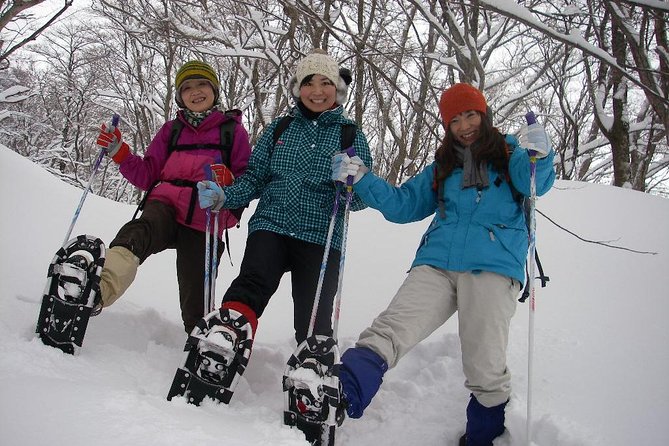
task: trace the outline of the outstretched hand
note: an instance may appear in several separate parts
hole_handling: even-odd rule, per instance
[[[525,126],[521,131],[519,137],[519,142],[521,146],[529,150],[536,151],[536,158],[543,158],[548,155],[551,149],[551,143],[545,130],[539,123],[536,123]]]
[[[106,154],[119,164],[129,152],[129,145],[123,141],[121,132],[118,126],[115,126],[111,123],[107,125],[104,122],[101,126],[100,132],[97,139],[97,145],[105,150]]]
[[[214,211],[218,211],[222,208],[225,201],[225,195],[223,189],[214,181],[205,180],[197,183],[199,205],[203,209],[210,208]]]
[[[350,157],[345,153],[338,153],[332,157],[332,180],[338,182],[346,182],[349,176],[353,176],[353,184],[357,183],[369,170],[364,164],[361,158],[357,156]]]

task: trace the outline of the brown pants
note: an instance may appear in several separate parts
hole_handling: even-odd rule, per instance
[[[140,266],[150,255],[174,248],[177,254],[176,265],[182,319],[184,324],[185,332],[190,333],[194,326],[204,315],[204,299],[205,241],[205,233],[179,224],[175,221],[175,209],[157,200],[148,200],[140,217],[125,224],[111,243],[110,247],[121,246],[126,248],[139,258]],[[224,243],[218,239],[218,253],[217,265],[223,251]],[[217,273],[212,271],[211,276],[214,281]]]

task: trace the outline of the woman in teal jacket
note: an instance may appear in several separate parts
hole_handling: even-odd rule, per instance
[[[276,129],[285,118],[278,118],[264,131],[254,148],[245,174],[235,179],[235,183],[222,189],[212,182],[201,182],[198,186],[201,207],[210,207],[214,210],[244,207],[253,199],[260,198],[257,207],[249,222],[249,233],[239,276],[233,281],[223,297],[222,308],[239,312],[250,321],[254,334],[257,322],[286,272],[291,271],[295,337],[299,344],[306,338],[319,277],[335,197],[339,190],[331,179],[331,161],[333,156],[341,151],[345,126],[354,129],[352,144],[357,154],[367,163],[372,163],[366,136],[346,115],[343,107],[351,79],[349,70],[340,69],[336,61],[326,54],[317,50],[300,61],[289,86],[297,104],[289,113],[289,125],[277,136]],[[332,336],[331,318],[334,298],[337,288],[343,218],[341,211],[337,218],[320,298],[313,334]],[[366,207],[355,195],[349,208],[354,211]]]
[[[504,432],[504,409],[510,394],[510,374],[505,363],[510,320],[515,310],[516,299],[524,280],[524,268],[528,250],[528,234],[523,208],[517,197],[530,195],[530,157],[527,148],[537,151],[536,188],[538,196],[546,193],[554,183],[553,154],[544,129],[534,124],[520,138],[526,143],[521,147],[515,137],[502,135],[491,125],[487,104],[481,92],[468,84],[456,84],[443,93],[439,105],[446,135],[432,165],[399,187],[394,187],[370,172],[361,160],[340,155],[333,158],[333,179],[341,181],[351,174],[355,177],[354,190],[366,204],[382,212],[387,220],[398,223],[415,222],[434,214],[433,220],[422,238],[407,278],[389,305],[360,336],[354,348],[347,350],[342,357],[340,377],[348,405],[347,412],[350,417],[359,418],[379,387],[386,370],[395,366],[401,357],[445,322],[457,311],[464,373],[471,396],[467,411],[467,428],[459,444],[470,446],[491,446],[493,439]]]

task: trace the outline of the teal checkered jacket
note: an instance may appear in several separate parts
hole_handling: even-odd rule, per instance
[[[314,120],[307,119],[296,106],[289,113],[294,119],[282,134],[275,145],[273,141],[274,130],[281,118],[277,118],[266,128],[253,149],[246,172],[235,180],[233,184],[225,188],[225,208],[246,207],[253,199],[260,198],[256,210],[248,222],[249,233],[258,230],[266,230],[309,242],[325,245],[335,197],[339,190],[331,178],[331,158],[341,150],[342,125],[355,123],[344,115],[343,106],[322,113]],[[356,153],[368,168],[372,169],[372,161],[367,139],[358,127],[354,142]],[[332,248],[341,249],[345,195],[342,193],[332,241]],[[354,211],[366,208],[365,204],[354,193],[350,208]]]

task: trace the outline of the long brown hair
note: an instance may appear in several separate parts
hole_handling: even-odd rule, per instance
[[[508,147],[502,134],[493,126],[488,118],[483,114],[477,111],[481,116],[480,136],[472,153],[474,162],[478,164],[482,162],[491,163],[494,170],[502,174],[506,175],[508,168]],[[456,142],[454,137],[450,130],[450,125],[446,124],[446,134],[441,144],[435,154],[435,160],[437,164],[437,174],[435,180],[438,182],[444,181],[452,172],[456,166],[456,159],[454,147]]]

